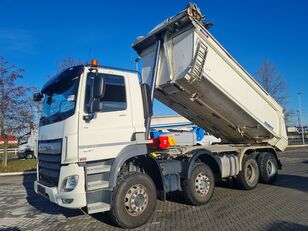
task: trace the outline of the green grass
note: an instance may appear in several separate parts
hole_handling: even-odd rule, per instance
[[[12,172],[16,172],[31,171],[36,170],[37,159],[31,159],[29,160],[25,159],[19,160],[20,159],[15,159],[13,160],[8,160],[8,164],[7,167],[2,167],[1,164],[3,163],[0,163],[0,173]]]
[[[8,159],[13,159],[17,158],[17,154],[16,156],[15,153],[10,153],[12,152],[8,153]],[[0,159],[2,160],[3,156],[3,153],[1,153],[0,157],[1,155]]]
[[[18,158],[17,153],[15,156],[15,153],[13,153],[9,152],[8,155],[8,159],[14,159]],[[0,166],[2,162],[1,162],[3,158],[3,153],[0,153]]]

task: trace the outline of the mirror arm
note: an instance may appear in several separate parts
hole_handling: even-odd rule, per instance
[[[43,96],[44,95],[40,92],[36,92],[38,93],[34,93],[33,96],[33,100],[34,102],[38,102],[42,100]]]
[[[94,98],[91,99],[91,100],[88,114],[87,114],[83,116],[83,120],[85,120],[87,122],[91,121],[94,117],[94,113],[93,106]]]

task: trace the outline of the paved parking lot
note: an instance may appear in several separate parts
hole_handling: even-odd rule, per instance
[[[169,194],[167,202],[158,201],[155,213],[148,223],[136,230],[272,230],[308,230],[308,147],[306,148],[293,148],[280,155],[284,166],[275,185],[267,185],[259,184],[254,191],[244,191],[236,189],[232,183],[220,184],[215,190],[214,195],[209,204],[199,207],[190,206],[183,203],[183,199],[180,193]],[[93,216],[86,215],[78,210],[69,210],[61,208],[36,195],[33,190],[34,175],[20,176],[0,177],[0,230],[121,230],[114,227],[107,214],[97,214]]]

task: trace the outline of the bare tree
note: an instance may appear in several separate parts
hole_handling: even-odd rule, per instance
[[[293,115],[294,117],[294,112],[292,111],[287,110],[286,107],[288,96],[288,91],[286,83],[284,79],[278,72],[275,66],[272,64],[267,60],[265,60],[259,69],[256,73],[256,75],[260,83],[269,94],[284,108],[284,112],[286,124],[290,126]]]
[[[59,72],[70,67],[82,64],[83,63],[79,60],[72,57],[68,57],[64,58],[61,62],[60,61],[57,67],[57,69]]]
[[[2,166],[7,166],[8,152],[8,135],[15,134],[21,132],[29,126],[26,121],[30,119],[27,95],[31,88],[28,88],[23,86],[17,85],[17,81],[23,78],[22,74],[24,70],[11,65],[2,57],[0,57],[0,125],[1,135],[3,139],[4,143],[4,148],[2,162]]]
[[[278,72],[275,66],[271,64],[268,60],[265,60],[259,69],[256,73],[256,75],[261,84],[264,88],[281,106],[285,107],[287,102],[288,94],[287,86],[283,78]]]

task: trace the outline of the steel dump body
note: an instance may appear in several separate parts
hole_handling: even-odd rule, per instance
[[[142,68],[143,82],[150,85],[153,80],[153,72],[155,63],[156,43],[159,38],[162,44],[159,53],[157,76],[154,93],[156,98],[181,115],[216,136],[222,137],[233,143],[272,145],[283,152],[288,144],[284,118],[283,109],[214,38],[207,30],[202,22],[189,16],[187,10],[159,25],[147,35],[137,40],[133,47],[143,59]]]

